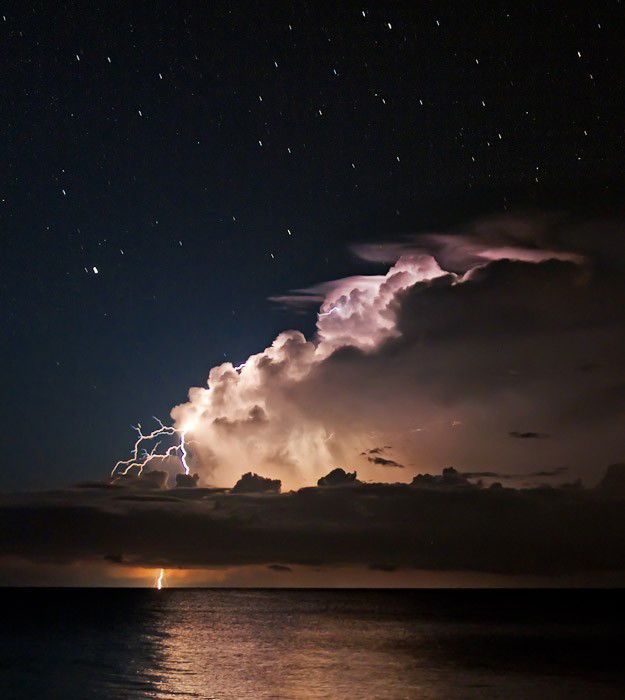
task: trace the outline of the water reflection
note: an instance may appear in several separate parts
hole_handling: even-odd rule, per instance
[[[622,614],[617,614],[617,593],[542,591],[415,591],[239,591],[153,590],[3,591],[4,603],[13,611],[1,636],[0,685],[3,697],[122,698],[460,698],[597,697],[622,697],[624,679],[619,656],[624,639]]]

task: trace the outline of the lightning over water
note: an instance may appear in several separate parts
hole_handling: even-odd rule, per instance
[[[155,584],[155,586],[157,590],[161,590],[163,586],[164,574],[164,570],[165,569],[161,568]]]

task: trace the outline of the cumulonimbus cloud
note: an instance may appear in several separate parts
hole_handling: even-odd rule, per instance
[[[564,465],[580,476],[592,477],[609,462],[621,460],[625,447],[620,426],[625,413],[625,312],[618,300],[625,297],[625,282],[618,262],[605,256],[605,237],[614,236],[614,225],[576,226],[568,237],[559,218],[517,218],[478,222],[466,232],[416,236],[399,244],[372,244],[355,249],[364,259],[394,262],[385,274],[344,278],[278,298],[282,304],[318,304],[316,336],[308,340],[300,331],[284,331],[263,351],[251,356],[237,368],[227,362],[210,370],[206,387],[191,388],[188,401],[171,411],[176,427],[188,435],[191,467],[206,482],[229,485],[243,472],[256,471],[294,488],[314,481],[331,467],[358,468],[360,478],[377,480],[389,466],[361,454],[386,441],[393,446],[392,460],[407,481],[416,472],[454,464],[467,471],[549,471]],[[531,436],[551,435],[549,440],[511,440],[509,435],[529,435],[509,428],[529,425],[538,429]],[[592,240],[584,238],[579,231],[591,232]]]
[[[211,483],[234,489],[197,487],[193,475],[179,480],[178,489],[162,489],[172,462],[179,464],[174,453],[117,482],[49,493],[0,495],[0,558],[45,562],[96,561],[118,566],[193,567],[262,565],[275,567],[357,565],[391,572],[398,568],[459,569],[512,573],[547,573],[625,569],[623,499],[625,495],[625,468],[614,463],[598,489],[583,489],[578,477],[592,486],[609,464],[623,461],[625,405],[625,237],[615,225],[581,224],[567,232],[560,220],[516,219],[477,224],[466,234],[415,237],[407,243],[375,245],[376,259],[394,263],[385,274],[345,278],[281,298],[281,303],[319,304],[316,337],[307,340],[298,330],[281,333],[271,345],[236,368],[228,362],[210,369],[207,387],[190,389],[189,401],[171,410],[177,431],[184,431],[190,466],[204,484]],[[488,481],[557,479],[566,473],[571,482],[558,488],[509,489]]]

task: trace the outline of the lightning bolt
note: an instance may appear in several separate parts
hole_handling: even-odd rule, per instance
[[[163,568],[161,568],[155,584],[155,586],[157,590],[161,590],[163,585],[164,573],[165,573]]]
[[[127,475],[132,468],[138,468],[138,475],[140,475],[148,462],[152,460],[163,460],[178,453],[185,474],[190,474],[190,469],[187,461],[188,455],[186,447],[188,443],[186,437],[188,429],[179,429],[163,424],[158,418],[154,417],[158,427],[150,433],[143,433],[141,423],[131,427],[137,432],[138,436],[129,459],[118,461],[112,470],[111,476],[120,475]],[[149,451],[145,448],[144,444],[162,436],[172,436],[180,435],[178,444],[172,445],[163,452],[157,451],[161,441],[157,441]]]
[[[188,455],[186,448],[185,441],[186,435],[186,431],[180,431],[180,444],[179,442],[180,457],[183,468],[186,475],[188,475],[190,471],[186,460]]]
[[[327,311],[318,313],[318,317],[322,317],[327,316],[333,313],[334,312],[338,312],[339,308],[335,306],[333,306]]]

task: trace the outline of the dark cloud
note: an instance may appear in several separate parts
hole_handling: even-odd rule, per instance
[[[617,463],[609,466],[605,475],[598,486],[598,490],[605,496],[611,498],[625,500],[625,463]]]
[[[368,455],[382,454],[387,448],[385,447],[375,447],[368,450],[361,452],[361,456]]]
[[[397,570],[397,566],[389,564],[376,563],[369,565],[369,569],[375,571],[392,572]]]
[[[558,468],[541,470],[519,474],[509,473],[505,473],[490,471],[462,472],[462,476],[468,479],[477,478],[488,478],[511,479],[525,479],[529,477],[550,477],[560,475],[568,471],[568,467],[556,467]]]
[[[368,456],[367,460],[372,463],[380,466],[389,467],[403,468],[405,466],[399,463],[394,460],[381,457],[377,456],[372,456],[374,457]]]
[[[189,487],[193,488],[197,487],[199,480],[199,474],[189,474],[177,473],[175,479],[177,488]]]
[[[572,488],[490,489],[463,486],[462,475],[447,472],[448,487],[418,488],[405,484],[356,484],[349,489],[307,488],[284,494],[254,494],[218,493],[209,489],[171,490],[178,496],[167,501],[123,501],[121,490],[78,489],[36,494],[0,494],[0,557],[22,557],[38,564],[105,560],[118,565],[183,568],[259,564],[266,566],[322,565],[351,565],[425,569],[468,570],[508,573],[553,573],[625,569],[625,522],[624,493],[616,494],[614,484],[625,484],[625,465],[612,467],[602,487],[595,489]]]
[[[521,432],[517,431],[510,431],[509,434],[510,437],[522,439],[544,439],[549,437],[549,435],[545,433],[536,432],[532,431]]]
[[[443,470],[441,475],[433,475],[428,473],[415,475],[411,483],[412,486],[420,488],[429,488],[458,489],[475,488],[475,485],[469,481],[467,475],[461,473],[452,467],[448,467]]]
[[[123,556],[120,554],[108,554],[103,556],[104,560],[115,564],[122,564],[124,563]]]
[[[559,467],[554,469],[548,470],[541,470],[533,472],[524,475],[522,476],[545,477],[556,476],[564,473],[568,471],[568,467]]]
[[[291,567],[279,564],[271,564],[266,567],[272,571],[288,573],[293,571]]]
[[[317,481],[317,486],[338,486],[349,485],[357,483],[361,483],[357,479],[357,475],[356,471],[350,473],[340,468],[335,468]]]
[[[161,495],[150,493],[139,494],[133,493],[135,494],[122,494],[117,496],[117,500],[141,503],[154,502],[159,502],[163,503],[172,502],[178,502],[178,497],[166,495]]]
[[[252,493],[279,492],[281,487],[281,480],[272,479],[261,476],[255,473],[248,472],[241,477],[236,483],[232,489],[233,493]]]

